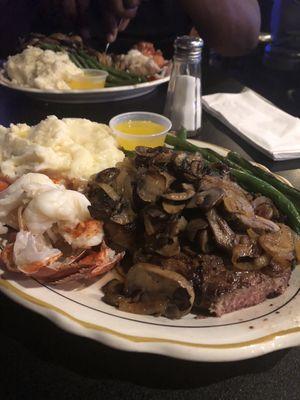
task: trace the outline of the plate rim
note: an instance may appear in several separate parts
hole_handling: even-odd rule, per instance
[[[4,76],[4,71],[2,68],[0,71],[0,86],[2,86],[14,90],[25,93],[50,96],[53,95],[58,96],[95,95],[105,94],[112,93],[118,93],[127,91],[147,88],[154,87],[167,82],[170,80],[170,75],[150,81],[131,85],[113,87],[100,89],[88,90],[44,90],[36,88],[31,88],[14,84],[10,81]]]
[[[126,334],[117,331],[109,328],[82,320],[73,316],[69,313],[43,300],[41,300],[21,290],[9,282],[2,279],[0,279],[0,286],[22,297],[23,299],[41,307],[56,312],[72,321],[77,323],[86,328],[108,333],[121,338],[126,339],[132,342],[163,343],[167,343],[180,345],[190,347],[197,348],[214,349],[218,350],[223,349],[237,349],[244,348],[249,346],[267,342],[278,337],[282,337],[294,333],[300,333],[300,326],[283,330],[254,339],[237,343],[215,344],[210,344],[187,342],[170,339],[146,337]]]

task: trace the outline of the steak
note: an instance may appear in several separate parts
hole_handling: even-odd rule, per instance
[[[181,253],[181,255],[167,259],[160,258],[155,260],[163,269],[169,269],[181,274],[191,281],[194,288],[196,297],[193,310],[198,314],[204,311],[219,317],[225,314],[262,303],[268,298],[272,298],[281,294],[286,290],[291,274],[291,268],[283,268],[276,264],[267,267],[258,271],[236,271],[226,265],[222,258],[214,255],[204,255],[196,257],[190,257]]]
[[[200,298],[198,298],[197,306],[201,309],[207,310],[218,317],[231,312],[259,304],[269,298],[275,297],[281,294],[286,290],[291,274],[291,268],[283,268],[278,271],[278,265],[274,266],[275,271],[272,274],[272,265],[265,271],[234,271],[226,268],[222,259],[216,256],[205,255],[200,257],[201,261],[201,268],[197,270],[202,275],[198,278],[201,283]]]

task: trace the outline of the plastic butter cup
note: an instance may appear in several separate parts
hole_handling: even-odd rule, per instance
[[[105,87],[106,80],[109,74],[105,71],[94,69],[84,69],[82,74],[75,75],[66,81],[68,85],[69,85],[71,89],[76,90],[95,90],[100,89]]]
[[[162,115],[148,112],[130,112],[122,114],[116,116],[110,120],[109,125],[112,130],[115,137],[120,147],[126,150],[134,150],[137,146],[154,147],[163,146],[165,142],[166,134],[170,131],[172,124],[170,120]],[[156,124],[161,127],[158,131],[152,134],[140,132],[135,132],[134,134],[126,133],[119,129],[120,125],[127,123],[133,123],[138,121],[143,122],[147,123],[147,122]]]

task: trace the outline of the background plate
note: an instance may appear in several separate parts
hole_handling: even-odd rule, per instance
[[[158,79],[154,81],[132,85],[94,90],[85,90],[87,91],[80,90],[64,91],[52,90],[47,91],[17,86],[11,83],[8,79],[3,76],[3,69],[0,73],[0,85],[10,89],[27,95],[38,100],[49,102],[66,103],[95,103],[112,102],[143,96],[153,91],[158,86],[169,81],[170,77],[169,76]]]
[[[106,304],[101,301],[101,287],[110,278],[106,275],[101,281],[97,281],[89,286],[74,290],[69,287],[60,288],[44,285],[34,280],[17,275],[5,273],[0,280],[0,289],[10,297],[21,304],[45,316],[62,328],[73,333],[91,338],[109,346],[127,351],[150,352],[188,360],[201,361],[235,361],[254,357],[292,346],[300,345],[300,269],[298,266],[293,272],[289,287],[283,295],[266,301],[262,304],[226,315],[220,318],[210,318],[197,319],[192,315],[188,315],[182,319],[173,321],[162,317],[158,318],[124,313]],[[196,141],[198,145],[211,148],[225,155],[226,150],[207,143]]]

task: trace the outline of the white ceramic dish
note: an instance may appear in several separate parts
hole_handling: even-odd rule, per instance
[[[118,101],[143,96],[153,91],[158,86],[169,81],[170,77],[168,76],[149,82],[132,85],[109,88],[105,88],[96,90],[77,90],[67,91],[51,90],[47,91],[36,89],[22,87],[15,85],[4,76],[4,71],[0,70],[0,85],[10,89],[27,95],[37,100],[48,102],[67,103],[101,103]]]
[[[218,362],[240,360],[255,357],[281,349],[300,345],[300,267],[298,266],[293,272],[289,287],[282,296],[268,300],[262,304],[217,318],[195,319],[194,315],[189,315],[180,320],[173,321],[162,317],[158,318],[124,313],[106,304],[101,301],[101,286],[104,282],[97,282],[80,290],[69,290],[43,285],[36,281],[31,279],[5,273],[4,278],[0,280],[0,290],[19,303],[43,315],[65,330],[79,335],[88,337],[112,347],[130,351],[155,353],[188,360]],[[226,155],[226,150],[206,143],[196,142],[200,145],[212,148]]]

